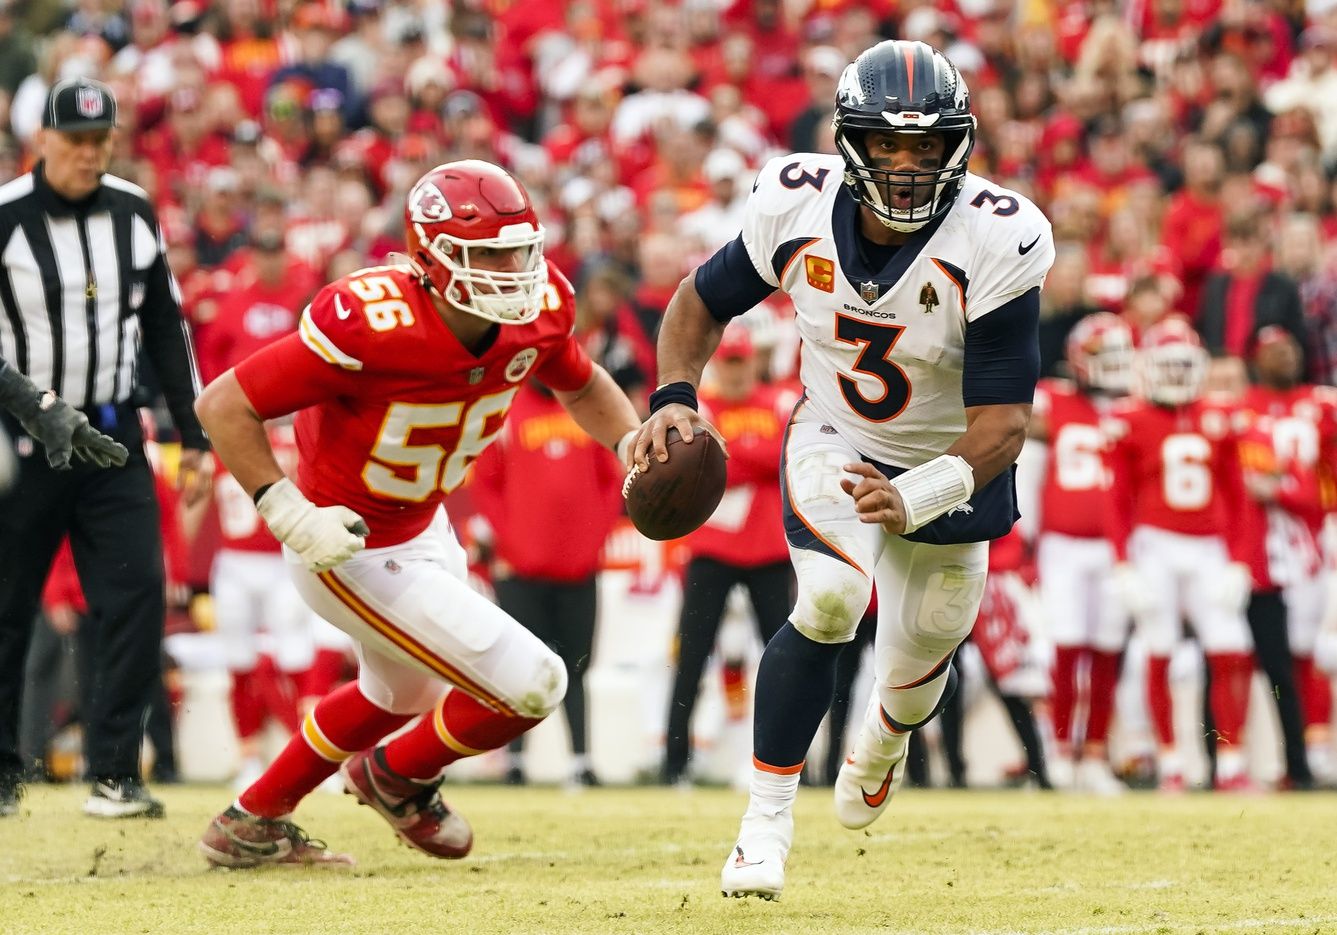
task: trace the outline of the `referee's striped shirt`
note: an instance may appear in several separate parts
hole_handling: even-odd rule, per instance
[[[139,348],[144,346],[185,445],[207,447],[192,404],[201,387],[189,330],[181,314],[180,290],[166,263],[164,240],[144,189],[108,173],[96,193],[76,205],[60,197],[45,182],[40,161],[33,171],[0,187],[0,354],[41,388],[51,388],[73,406],[86,409],[125,402],[136,386]]]

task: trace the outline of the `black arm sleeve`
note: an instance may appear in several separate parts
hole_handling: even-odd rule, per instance
[[[758,274],[750,259],[741,235],[725,245],[697,269],[694,280],[696,289],[715,321],[723,323],[752,309],[776,290]]]
[[[968,323],[966,327],[962,384],[963,402],[966,407],[1003,404],[1031,403],[1039,374],[1038,326],[1040,304],[1038,287],[1030,290],[980,318]]]
[[[184,447],[207,450],[209,446],[207,438],[192,405],[201,386],[188,325],[182,315],[177,287],[172,279],[164,254],[160,252],[149,269],[145,298],[139,312],[145,350],[151,362]],[[156,219],[152,226],[157,233]]]

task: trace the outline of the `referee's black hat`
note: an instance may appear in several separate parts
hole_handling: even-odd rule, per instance
[[[42,127],[59,131],[72,132],[110,128],[116,126],[117,114],[117,105],[114,94],[107,85],[95,79],[84,77],[72,77],[58,82],[49,91],[43,113]]]

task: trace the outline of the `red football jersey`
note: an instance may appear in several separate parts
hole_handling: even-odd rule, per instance
[[[713,515],[685,539],[693,557],[704,557],[740,567],[753,567],[788,560],[788,547],[784,531],[780,489],[780,462],[787,422],[796,400],[794,394],[760,383],[745,400],[729,402],[707,389],[700,396],[702,412],[724,436],[730,453],[725,494]]]
[[[1281,506],[1301,518],[1316,536],[1321,531],[1326,513],[1334,508],[1333,483],[1337,457],[1337,389],[1327,386],[1299,385],[1285,391],[1254,385],[1247,391],[1243,404],[1247,422],[1269,433],[1271,449],[1277,460],[1277,470],[1289,477],[1290,483],[1284,488]]]
[[[573,334],[574,300],[571,284],[551,265],[543,312],[531,323],[498,325],[477,355],[463,346],[437,311],[429,295],[406,265],[362,269],[323,288],[302,316],[297,332],[256,353],[237,367],[237,378],[257,413],[267,419],[297,411],[298,486],[316,505],[345,505],[362,515],[371,529],[367,547],[382,547],[407,541],[426,529],[445,495],[463,482],[468,467],[497,436],[518,389],[531,373],[551,388],[571,392],[586,385],[594,366]]]
[[[1107,531],[1121,559],[1126,557],[1127,538],[1136,525],[1145,525],[1187,535],[1223,535],[1233,559],[1244,560],[1240,538],[1227,534],[1243,501],[1244,493],[1232,416],[1228,410],[1200,400],[1181,407],[1163,407],[1140,399],[1121,402],[1104,424],[1113,444],[1111,449],[1112,487],[1105,514]]]
[[[1053,532],[1076,537],[1100,538],[1105,535],[1102,516],[1110,485],[1110,471],[1107,463],[1108,441],[1101,428],[1104,417],[1092,397],[1080,392],[1074,383],[1065,380],[1045,379],[1037,387],[1034,399],[1034,412],[1046,421],[1048,433],[1048,454],[1042,482],[1040,532]]]

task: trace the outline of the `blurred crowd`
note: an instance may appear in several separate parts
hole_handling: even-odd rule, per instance
[[[943,50],[968,80],[980,126],[971,169],[1035,200],[1053,222],[1058,256],[1042,298],[1042,366],[1047,376],[1065,373],[1064,344],[1075,323],[1096,311],[1118,312],[1138,335],[1174,312],[1194,322],[1213,355],[1251,360],[1260,331],[1276,325],[1295,337],[1308,383],[1337,383],[1337,4],[1330,0],[670,0],[351,0],[329,3],[252,0],[0,0],[0,184],[26,170],[47,89],[62,77],[91,74],[112,84],[122,108],[113,173],[143,186],[154,200],[207,380],[296,325],[298,313],[321,284],[401,250],[404,192],[425,170],[448,160],[480,157],[522,177],[547,228],[546,254],[578,287],[580,329],[593,353],[639,403],[656,382],[653,346],[659,318],[682,275],[737,233],[754,173],[771,155],[792,151],[834,152],[829,118],[839,74],[859,52],[885,37],[920,38]],[[762,382],[780,385],[793,376],[798,345],[782,295],[744,318]],[[204,592],[218,536],[198,535],[184,546],[179,583]]]

